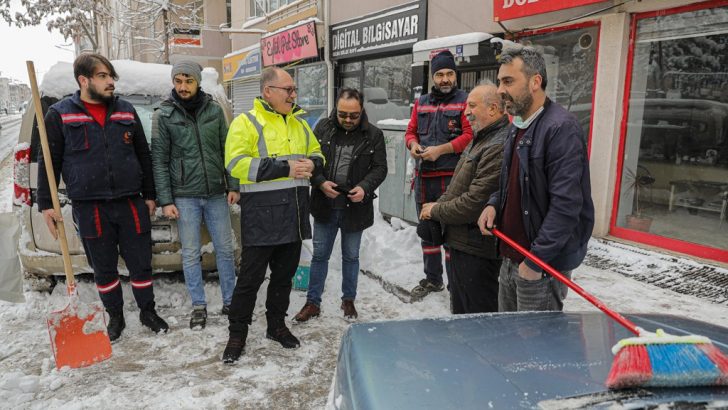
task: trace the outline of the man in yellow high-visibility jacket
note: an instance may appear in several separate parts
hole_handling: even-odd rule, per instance
[[[261,96],[255,99],[253,109],[237,117],[230,125],[225,147],[225,163],[229,173],[240,181],[241,230],[242,250],[240,272],[233,295],[229,315],[229,339],[223,354],[223,362],[229,364],[235,363],[243,352],[256,301],[256,296],[269,266],[271,271],[267,292],[266,309],[267,328],[266,337],[278,342],[285,348],[297,348],[301,343],[287,328],[284,320],[289,304],[292,279],[298,265],[302,240],[312,238],[309,217],[309,179],[316,167],[323,167],[324,159],[317,139],[306,122],[297,117],[305,111],[294,103],[297,93],[293,78],[283,69],[272,67],[264,70],[261,77]]]

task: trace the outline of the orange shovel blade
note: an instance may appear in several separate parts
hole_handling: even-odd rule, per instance
[[[111,345],[106,328],[103,307],[98,304],[87,305],[72,297],[69,303],[64,309],[50,313],[47,319],[52,348],[54,353],[57,369],[67,366],[73,368],[85,367],[110,358],[112,353]]]

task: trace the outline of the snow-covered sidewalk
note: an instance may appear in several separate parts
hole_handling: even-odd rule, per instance
[[[248,339],[245,354],[235,367],[224,366],[219,359],[227,338],[227,320],[219,314],[221,304],[218,284],[213,279],[206,284],[210,316],[207,328],[201,332],[188,329],[190,304],[181,274],[157,276],[154,285],[159,312],[172,326],[170,333],[158,336],[141,327],[128,283],[124,283],[127,328],[119,342],[113,345],[113,358],[90,368],[55,370],[45,320],[46,312],[65,301],[63,285],[57,286],[52,295],[26,291],[27,304],[0,304],[0,407],[41,409],[60,408],[317,408],[324,407],[335,367],[340,339],[348,325],[339,309],[341,274],[340,251],[336,242],[320,317],[308,323],[291,325],[293,333],[301,339],[301,349],[287,350],[265,338],[265,282],[258,296],[256,314]],[[575,271],[574,278],[583,287],[620,312],[655,312],[676,314],[728,326],[728,312],[726,298],[719,303],[663,288],[640,281],[652,271],[668,276],[671,271],[699,265],[695,262],[593,238],[587,263]],[[361,267],[377,274],[388,288],[411,289],[422,276],[421,252],[415,229],[394,220],[392,226],[378,217],[374,227],[366,231],[362,242]],[[447,291],[429,295],[422,302],[404,303],[400,296],[385,290],[381,282],[360,274],[356,305],[360,315],[359,321],[370,321],[447,316],[449,307]],[[564,303],[567,311],[579,311],[596,309],[571,292]],[[293,291],[288,313],[291,318],[305,303],[305,292]],[[93,283],[82,281],[79,286],[82,300],[98,300]],[[728,270],[711,267],[713,271],[728,278]]]

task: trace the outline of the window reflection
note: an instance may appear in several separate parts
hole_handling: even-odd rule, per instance
[[[727,250],[728,218],[728,72],[724,71],[728,64],[728,7],[721,7],[640,19],[637,24],[631,82],[617,226]]]

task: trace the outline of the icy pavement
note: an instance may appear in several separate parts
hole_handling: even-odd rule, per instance
[[[331,261],[321,316],[305,324],[292,324],[291,329],[302,341],[301,349],[287,350],[265,338],[264,300],[267,281],[259,292],[255,316],[244,355],[236,366],[224,366],[219,359],[227,338],[227,321],[219,313],[221,306],[218,282],[209,279],[206,285],[210,317],[206,330],[194,332],[188,328],[190,304],[181,274],[157,275],[154,285],[159,312],[172,326],[169,334],[157,336],[140,326],[128,283],[124,283],[127,328],[119,342],[113,345],[113,358],[90,368],[55,370],[45,322],[45,313],[65,302],[64,286],[57,286],[52,295],[26,291],[27,304],[14,305],[0,301],[0,407],[37,409],[118,407],[131,408],[324,408],[334,371],[340,339],[348,325],[339,308],[341,269],[339,244],[337,240]],[[724,299],[706,299],[643,282],[642,278],[685,271],[689,267],[706,266],[689,260],[602,240],[592,240],[587,263],[575,271],[574,278],[584,288],[620,312],[669,313],[728,326],[728,310]],[[365,232],[362,248],[362,269],[375,273],[381,280],[360,274],[357,301],[360,322],[382,320],[448,316],[449,303],[447,291],[429,295],[421,302],[407,303],[400,298],[421,278],[422,266],[419,245],[414,228],[394,222],[394,227],[376,217],[375,226]],[[596,310],[575,294],[571,292],[564,303],[567,311]],[[289,319],[305,304],[305,292],[292,291]],[[86,279],[79,284],[82,299],[87,302],[97,300],[93,284]],[[688,275],[676,274],[674,281],[688,283],[692,278]],[[707,266],[714,274],[728,275],[725,269]],[[401,293],[386,291],[383,285]]]

